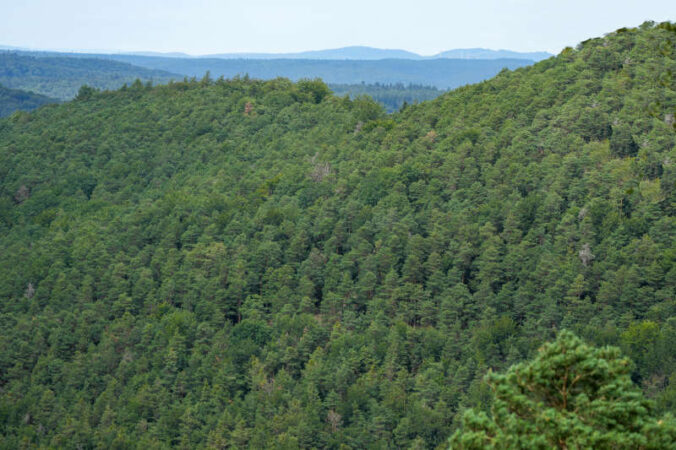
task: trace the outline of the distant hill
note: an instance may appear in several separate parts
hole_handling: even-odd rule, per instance
[[[501,59],[506,58],[527,59],[535,61],[539,61],[554,56],[547,52],[528,52],[526,53],[507,50],[495,50],[480,48],[472,48],[470,49],[455,49],[439,53],[433,57],[438,58],[469,59]]]
[[[398,49],[383,49],[365,46],[351,46],[334,49],[308,51],[293,53],[230,53],[207,55],[201,56],[201,58],[244,59],[309,59],[332,60],[371,60],[394,59],[424,60],[445,58],[450,59],[523,59],[537,61],[549,58],[552,54],[545,52],[520,52],[508,50],[495,50],[482,48],[460,49],[453,49],[430,56],[425,56],[409,51]],[[138,55],[176,57],[187,56],[179,54],[163,54],[148,52],[134,54]]]
[[[88,54],[15,51],[0,53],[0,82],[14,88],[29,90],[64,100],[73,98],[82,84],[105,90],[115,89],[139,79],[144,82],[150,81],[159,84],[188,77],[203,77],[207,71],[214,77],[230,78],[248,75],[253,78],[268,79],[286,77],[295,80],[306,78],[323,78],[338,95],[371,95],[390,112],[397,110],[406,102],[410,104],[435,98],[446,89],[482,81],[495,75],[504,68],[515,69],[532,62],[520,59],[502,60],[460,60],[444,59],[422,60],[400,59],[371,60],[287,59],[235,59],[180,57],[180,53],[161,57],[156,54]],[[359,47],[367,52],[371,49]]]
[[[165,57],[169,57],[190,58],[194,56],[185,53],[179,52],[163,52],[143,51],[138,52],[115,52],[119,54],[131,55],[148,56]]]
[[[425,58],[418,54],[404,50],[396,49],[382,49],[365,46],[351,46],[342,48],[290,53],[231,53],[208,55],[203,57],[230,59],[306,59],[329,60],[368,60],[395,59],[411,59],[416,60]]]
[[[184,53],[167,53],[147,52],[121,53],[122,54],[144,56],[155,56],[173,58],[210,58],[233,59],[295,59],[364,60],[368,61],[386,59],[410,59],[414,60],[447,58],[454,59],[525,59],[533,61],[539,61],[554,56],[550,53],[544,52],[517,52],[510,50],[493,50],[485,48],[468,48],[448,50],[431,56],[426,56],[400,49],[386,49],[356,45],[356,46],[345,47],[323,50],[315,50],[292,53],[221,53],[209,55],[191,56]]]
[[[25,111],[30,111],[46,104],[58,102],[59,100],[31,92],[15,89],[11,89],[0,85],[0,117],[4,117],[9,115],[18,110]]]
[[[207,71],[213,76],[229,78],[248,75],[253,78],[266,79],[285,77],[290,79],[319,78],[332,85],[350,85],[359,89],[341,87],[341,92],[351,95],[357,92],[370,95],[372,90],[363,85],[416,85],[445,90],[486,80],[506,68],[511,70],[527,65],[551,55],[542,52],[526,54],[504,50],[471,49],[453,50],[428,57],[398,49],[381,49],[363,46],[354,46],[335,49],[280,54],[268,53],[231,53],[197,57],[179,53],[138,52],[132,53],[69,53],[19,50],[0,52],[0,82],[9,87],[28,90],[64,100],[74,97],[81,85],[86,84],[98,89],[115,89],[139,79],[144,82],[163,83],[185,77],[203,77]],[[398,90],[394,97],[382,97],[383,89],[378,89],[379,100],[391,111],[399,108],[403,102],[420,101],[434,98],[437,94]]]
[[[434,99],[445,92],[432,86],[417,85],[391,84],[368,84],[363,83],[359,84],[330,84],[329,87],[335,95],[340,96],[348,95],[351,99],[363,95],[369,96],[379,103],[384,106],[387,112],[393,112],[399,110],[405,104],[412,104]]]
[[[209,58],[232,59],[304,59],[327,60],[372,60],[395,59],[425,60],[442,58],[459,59],[522,59],[538,61],[554,56],[547,52],[520,52],[509,50],[495,50],[482,48],[454,49],[427,56],[401,49],[384,49],[366,46],[347,46],[341,48],[281,53],[234,52],[200,55],[192,55],[180,52],[160,52],[148,51],[126,52],[101,52],[99,56],[104,55],[108,56],[121,55],[178,58]],[[0,45],[0,49],[29,51],[18,47],[4,46]],[[89,51],[74,54],[76,55],[92,54],[96,52]],[[45,51],[40,53],[62,53],[64,52]]]
[[[43,53],[29,54],[25,52],[0,52],[0,84],[10,88],[26,90],[64,100],[73,98],[82,85],[86,84],[98,89],[117,89],[126,83],[130,84],[138,79],[144,82],[151,81],[157,83],[165,83],[172,79],[183,77],[163,71],[134,66],[128,63],[101,59],[68,57],[55,53]]]
[[[533,61],[521,59],[471,60],[463,59],[440,59],[420,60],[398,59],[370,60],[271,59],[178,58],[174,57],[157,57],[115,54],[117,55],[86,55],[90,57],[106,58],[151,69],[177,73],[192,77],[202,77],[208,70],[213,77],[223,76],[229,78],[247,74],[252,78],[267,79],[285,77],[294,80],[306,78],[320,78],[330,84],[353,84],[366,83],[430,85],[442,89],[448,89],[482,81],[495,75],[505,68],[514,69],[531,64]],[[72,53],[71,56],[83,57]]]

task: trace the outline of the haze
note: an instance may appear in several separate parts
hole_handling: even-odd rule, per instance
[[[288,52],[356,45],[365,45],[383,48],[401,48],[427,55],[453,48],[479,47],[525,51],[548,51],[556,53],[566,46],[620,27],[637,25],[648,19],[658,21],[675,20],[674,1],[609,1],[577,0],[550,2],[533,0],[431,1],[380,1],[346,0],[342,1],[292,0],[225,1],[207,0],[180,1],[168,0],[97,2],[82,0],[25,0],[20,2],[1,0],[0,44],[38,49],[67,50],[183,52],[193,54],[232,52]]]

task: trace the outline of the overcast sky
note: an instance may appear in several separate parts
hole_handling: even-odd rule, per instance
[[[636,26],[648,19],[657,21],[676,20],[676,0],[471,0],[465,1],[433,0],[332,0],[190,0],[0,0],[0,45],[47,49],[80,50],[184,52],[194,54],[233,52],[287,52],[364,45],[385,48],[399,48],[427,55],[454,48],[480,47],[524,51],[546,50],[555,53],[565,47],[625,26]]]

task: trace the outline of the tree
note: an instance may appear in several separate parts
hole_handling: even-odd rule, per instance
[[[613,154],[621,157],[630,156],[634,156],[638,150],[638,146],[635,141],[632,135],[631,128],[625,124],[619,124],[613,128],[610,140],[610,149]]]
[[[504,374],[488,373],[487,381],[493,392],[494,400],[490,415],[470,409],[463,418],[463,427],[450,438],[451,448],[465,449],[492,448],[596,448],[676,448],[676,424],[670,415],[659,420],[651,415],[652,405],[632,382],[629,375],[631,365],[629,360],[620,356],[620,350],[614,347],[592,348],[569,331],[562,331],[555,342],[544,345],[534,360],[514,365]]]
[[[96,89],[93,88],[87,85],[82,85],[78,91],[78,93],[76,97],[75,96],[76,100],[87,100],[91,98],[96,92]]]

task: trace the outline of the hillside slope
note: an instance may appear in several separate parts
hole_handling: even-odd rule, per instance
[[[592,343],[617,345],[636,362],[631,375],[660,412],[676,410],[676,282],[674,224],[676,137],[676,33],[672,24],[646,24],[639,29],[622,30],[563,51],[559,56],[449,93],[387,117],[373,101],[335,98],[321,82],[209,80],[149,88],[139,85],[0,120],[0,430],[6,446],[163,447],[340,448],[432,448],[445,443],[464,407],[485,404],[489,396],[481,380],[488,369],[501,370],[530,356],[560,328],[570,328]]]
[[[6,52],[0,51],[0,84],[9,88],[25,90],[63,100],[68,100],[75,97],[80,87],[85,84],[98,89],[118,89],[125,84],[130,84],[139,79],[144,82],[166,83],[170,80],[184,77],[159,70],[152,70],[125,63],[91,58],[76,58],[53,56],[35,56],[20,52]]]

